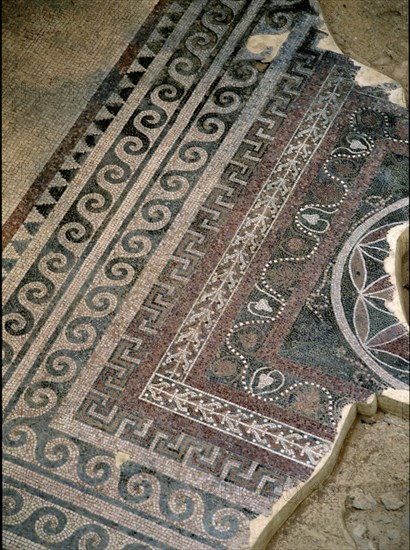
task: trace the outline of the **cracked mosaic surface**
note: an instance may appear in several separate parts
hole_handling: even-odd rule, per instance
[[[249,521],[270,508],[284,490],[308,478],[333,441],[341,406],[386,387],[408,388],[408,335],[383,306],[392,289],[382,270],[388,229],[409,219],[405,183],[408,172],[407,112],[355,85],[355,66],[342,56],[316,49],[318,18],[306,1],[181,0],[165,4],[151,35],[109,97],[11,239],[3,255],[4,512],[6,548],[107,548],[136,549],[247,548]],[[269,48],[247,47],[252,37],[286,35],[273,60]]]

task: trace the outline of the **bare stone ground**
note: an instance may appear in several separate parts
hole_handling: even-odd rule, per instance
[[[345,54],[363,64],[371,67],[386,75],[401,84],[405,92],[406,100],[408,104],[408,56],[409,52],[408,33],[408,0],[318,0],[326,24],[338,46]]]
[[[267,550],[403,550],[409,548],[409,420],[379,412],[373,418],[359,417],[348,436],[337,464],[330,478],[316,491],[301,504],[268,545]]]

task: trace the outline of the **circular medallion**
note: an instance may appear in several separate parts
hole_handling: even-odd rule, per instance
[[[333,273],[331,287],[332,304],[337,323],[345,339],[364,363],[392,388],[408,388],[409,363],[408,358],[409,332],[386,307],[384,303],[392,299],[394,289],[390,277],[384,269],[384,261],[389,254],[389,246],[386,239],[388,233],[391,228],[408,220],[408,199],[402,199],[392,204],[370,217],[354,231],[344,245],[338,256]]]

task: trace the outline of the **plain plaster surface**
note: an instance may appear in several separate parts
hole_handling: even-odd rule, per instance
[[[113,2],[105,0],[4,0],[2,7],[3,88],[2,101],[3,116],[2,151],[2,194],[3,202],[2,209],[3,223],[13,211],[33,181],[86,106],[100,84],[126,48],[158,0],[117,0]]]
[[[401,550],[409,546],[409,527],[408,523],[409,505],[409,393],[402,390],[387,390],[380,396],[372,396],[366,404],[353,404],[345,406],[338,428],[338,434],[331,452],[319,464],[307,482],[293,489],[274,505],[269,519],[260,515],[251,526],[250,549],[255,550],[360,550]],[[386,495],[397,507],[389,508],[385,506]],[[268,541],[273,530],[276,534]]]
[[[318,0],[323,18],[337,45],[344,54],[364,65],[372,68],[398,82],[404,89],[406,100],[408,102],[408,55],[409,51],[408,36],[408,0]]]

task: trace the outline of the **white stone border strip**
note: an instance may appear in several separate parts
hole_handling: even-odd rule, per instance
[[[261,515],[250,522],[250,534],[248,550],[265,550],[267,545],[278,530],[284,524],[299,505],[330,476],[339,456],[344,441],[358,414],[372,417],[379,409],[387,413],[408,419],[410,411],[410,393],[405,390],[397,390],[389,388],[379,395],[373,394],[363,403],[358,402],[346,405],[342,410],[341,416],[335,440],[329,453],[323,457],[308,480],[286,491],[283,495],[272,507],[271,514],[267,516]]]
[[[399,289],[402,285],[402,277],[401,268],[402,257],[406,248],[408,249],[409,243],[409,222],[393,227],[387,234],[386,238],[390,248],[390,253],[384,262],[384,267],[389,276],[395,290],[391,301],[385,303],[385,307],[392,313],[393,313],[404,327],[409,331],[409,325],[405,313],[405,297],[401,294]]]

